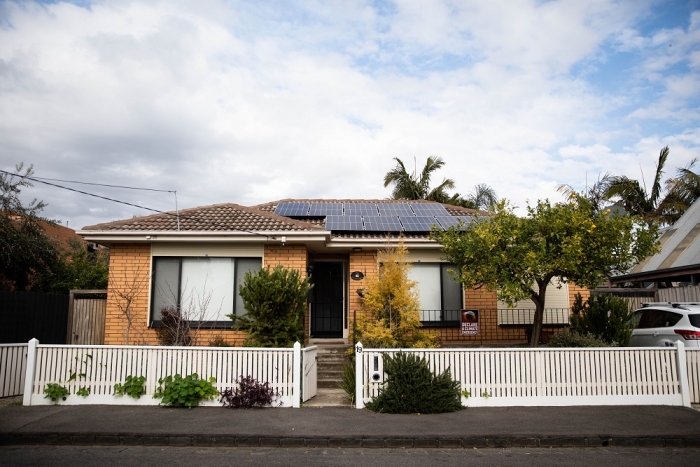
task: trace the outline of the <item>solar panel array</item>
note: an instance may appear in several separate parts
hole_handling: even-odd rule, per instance
[[[275,214],[295,218],[325,218],[326,229],[330,231],[367,232],[404,232],[419,233],[430,232],[434,227],[443,229],[467,225],[474,220],[468,216],[450,216],[449,212],[440,203],[352,203],[330,202],[324,203],[296,202],[280,202],[275,210]]]

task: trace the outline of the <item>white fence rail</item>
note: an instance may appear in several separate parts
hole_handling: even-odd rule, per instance
[[[453,378],[461,383],[461,389],[469,392],[471,397],[461,399],[465,406],[548,406],[573,405],[690,405],[688,376],[691,358],[686,365],[686,352],[682,343],[676,348],[592,348],[556,349],[363,349],[361,344],[356,345],[356,403],[358,408],[364,407],[364,403],[377,396],[386,376],[383,369],[383,356],[400,352],[412,353],[427,360],[432,371],[439,373],[449,369]],[[693,351],[692,358],[700,355]]]
[[[318,346],[313,346],[302,349],[302,360],[303,364],[302,373],[302,401],[304,402],[317,395],[317,354]]]
[[[191,347],[38,345],[38,341],[33,340],[29,342],[24,398],[24,405],[42,405],[53,403],[44,397],[44,390],[49,383],[57,383],[67,388],[70,394],[64,404],[110,404],[157,405],[161,400],[153,398],[160,378],[179,373],[182,377],[196,372],[201,379],[216,378],[214,385],[218,390],[237,386],[236,380],[242,376],[251,376],[261,382],[267,382],[280,395],[275,403],[282,403],[282,407],[299,407],[301,390],[301,347],[297,342],[293,349]],[[128,375],[146,377],[146,393],[138,399],[114,395],[114,384],[123,383]],[[87,388],[89,395],[81,397],[75,393],[82,388]],[[218,400],[206,401],[201,405],[219,405]]]
[[[6,397],[22,395],[24,386],[27,358],[27,344],[0,344],[0,397]]]
[[[693,349],[686,349],[687,363],[687,370],[689,385],[690,401],[694,404],[700,404],[700,348],[695,348]]]

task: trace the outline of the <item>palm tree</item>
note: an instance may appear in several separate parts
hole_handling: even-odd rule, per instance
[[[430,189],[430,180],[432,173],[444,166],[444,162],[440,157],[434,156],[429,156],[422,171],[419,176],[414,168],[412,175],[408,173],[403,162],[398,158],[394,158],[398,165],[384,176],[384,188],[393,184],[392,198],[414,200],[422,199],[440,202],[444,202],[449,198],[445,190],[454,188],[454,181],[451,179],[444,179],[442,183],[433,189]]]
[[[673,198],[663,196],[662,181],[663,169],[669,154],[668,145],[660,151],[653,184],[649,194],[643,179],[641,185],[639,181],[623,176],[612,176],[608,178],[604,191],[605,199],[615,200],[615,204],[623,208],[630,214],[642,217],[646,223],[650,225],[654,223],[669,224],[674,221],[673,208]]]
[[[677,169],[677,176],[666,181],[666,188],[668,193],[664,201],[665,215],[673,222],[679,219],[682,215],[696,200],[700,198],[700,174],[697,174],[691,170],[698,161],[695,157],[685,168]]]
[[[573,201],[580,197],[586,198],[590,202],[592,211],[594,215],[603,210],[608,201],[605,194],[608,184],[612,177],[611,173],[606,173],[603,177],[598,179],[593,185],[589,187],[582,193],[577,192],[574,188],[566,184],[559,185],[556,190],[563,194],[567,200]]]

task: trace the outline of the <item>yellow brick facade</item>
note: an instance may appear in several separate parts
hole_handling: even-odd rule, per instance
[[[110,280],[108,291],[105,331],[105,344],[126,344],[128,331],[128,343],[132,345],[158,345],[156,332],[148,327],[152,264],[150,245],[111,245],[110,254]],[[479,323],[480,335],[473,337],[461,336],[458,328],[436,328],[428,330],[433,334],[438,335],[445,344],[455,343],[472,345],[525,342],[527,338],[525,329],[521,327],[504,327],[498,325],[496,292],[485,289],[464,290],[464,308],[480,310]],[[379,265],[376,251],[349,252],[348,259],[348,274],[359,270],[365,277],[360,280],[348,280],[348,298],[349,332],[352,332],[352,320],[365,312],[358,290],[366,286],[367,281],[377,277]],[[263,267],[273,267],[281,263],[284,267],[297,269],[305,279],[310,260],[307,248],[303,245],[277,245],[264,247]],[[231,345],[242,345],[245,334],[229,329],[199,330],[196,341],[200,345],[207,345],[213,338],[220,337]],[[581,293],[585,300],[590,292],[569,282],[569,302],[573,303],[575,293]],[[128,299],[131,299],[130,310],[131,326],[128,326],[127,313]],[[310,317],[307,312],[307,334],[309,333]]]

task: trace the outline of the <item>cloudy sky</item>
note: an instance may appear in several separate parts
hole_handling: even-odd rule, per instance
[[[434,182],[454,178],[459,193],[466,194],[478,183],[486,183],[518,207],[540,199],[561,200],[555,187],[565,183],[579,189],[606,172],[650,180],[661,147],[671,146],[668,176],[700,154],[700,0],[659,1],[641,0],[323,1],[143,1],[111,0],[64,2],[9,1],[0,3],[0,169],[12,170],[16,163],[34,164],[36,177],[177,191],[179,208],[228,202],[249,205],[285,198],[386,198],[391,190],[383,187],[383,175],[394,166],[394,156],[420,169],[429,155],[441,156],[447,164]],[[148,211],[37,183],[23,194],[49,202],[44,214],[73,228],[150,213]],[[62,182],[53,183],[159,210],[175,209],[173,193],[127,190]]]

